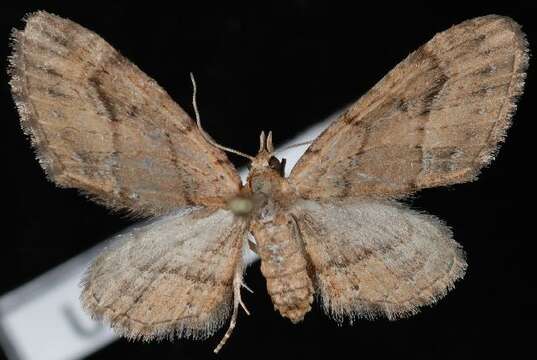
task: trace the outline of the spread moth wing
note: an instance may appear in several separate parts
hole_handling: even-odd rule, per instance
[[[180,214],[169,214],[119,235],[115,242],[98,257],[88,270],[84,280],[81,298],[84,307],[93,317],[106,320],[117,333],[128,338],[148,340],[156,338],[186,337],[203,338],[214,333],[228,317],[233,300],[233,280],[236,273],[242,274],[242,252],[246,231],[245,221],[226,210],[208,210],[204,208],[191,208]]]
[[[169,96],[158,84],[120,54],[98,35],[71,21],[41,11],[27,16],[25,30],[13,32],[13,53],[10,59],[11,87],[21,118],[22,127],[31,138],[41,164],[51,179],[61,186],[79,188],[107,206],[114,208],[123,208],[145,215],[158,215],[179,207],[197,205],[218,206],[239,190],[241,182],[237,172],[222,151],[207,144],[192,120]]]
[[[302,197],[313,199],[350,196],[402,197],[422,188],[465,182],[475,179],[481,168],[491,161],[510,124],[516,100],[522,91],[528,60],[527,42],[518,24],[509,18],[492,15],[469,20],[438,34],[430,41],[411,54],[336,120],[328,129],[317,138],[293,169],[289,179]]]
[[[430,304],[442,297],[465,272],[466,264],[462,249],[452,238],[450,230],[436,218],[413,211],[393,202],[349,199],[342,201],[320,203],[312,200],[301,200],[295,205],[293,213],[314,271],[316,287],[326,312],[339,321],[348,316],[351,320],[362,317],[372,318],[380,314],[392,319],[416,313],[420,306]]]

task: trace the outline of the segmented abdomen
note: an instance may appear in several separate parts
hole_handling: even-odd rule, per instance
[[[267,289],[275,307],[281,314],[295,323],[302,320],[307,312],[311,309],[311,304],[313,300],[313,285],[307,269],[308,265],[299,234],[292,217],[283,213],[279,213],[269,220],[257,220],[252,223],[251,230],[257,242],[257,251],[261,259],[261,270],[267,281]]]

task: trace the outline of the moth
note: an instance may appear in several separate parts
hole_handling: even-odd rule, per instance
[[[234,328],[242,301],[244,251],[250,246],[261,258],[261,269],[276,311],[296,324],[310,311],[315,296],[328,315],[339,321],[382,316],[392,320],[410,315],[444,296],[464,274],[467,265],[462,247],[453,240],[451,231],[441,220],[397,202],[422,189],[472,181],[493,158],[510,124],[517,98],[522,92],[528,60],[528,45],[519,25],[507,17],[492,15],[467,20],[437,35],[406,58],[332,123],[310,146],[286,178],[284,174],[285,160],[276,158],[271,133],[260,136],[259,152],[253,157],[219,145],[202,130],[197,112],[195,122],[161,87],[95,33],[67,19],[41,11],[27,16],[24,30],[14,30],[10,62],[11,86],[24,132],[29,136],[48,178],[61,187],[77,188],[111,209],[123,209],[152,220],[124,233],[91,264],[83,281],[81,301],[91,316],[105,321],[122,336],[145,340],[180,337],[204,338],[211,335],[229,321],[229,328],[215,351],[220,350]],[[250,160],[250,171],[244,185],[224,151],[237,152]]]

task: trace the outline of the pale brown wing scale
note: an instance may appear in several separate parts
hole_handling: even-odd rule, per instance
[[[298,201],[291,212],[295,218],[310,264],[314,269],[316,289],[326,312],[337,320],[361,318],[372,318],[380,315],[392,319],[416,313],[419,307],[433,303],[443,296],[453,287],[456,280],[464,276],[466,265],[463,250],[453,239],[449,228],[432,216],[418,213],[393,202],[348,199],[340,202],[324,203],[307,200]]]
[[[210,210],[203,208],[186,209],[180,214],[167,215],[144,225],[138,226],[123,233],[95,261],[88,270],[84,280],[81,299],[85,309],[95,318],[103,319],[118,333],[129,338],[146,340],[179,337],[204,338],[211,335],[222,326],[232,310],[234,302],[240,301],[240,294],[236,294],[237,281],[239,288],[243,269],[242,253],[246,235],[246,222],[226,210]]]
[[[335,197],[402,197],[423,188],[465,182],[475,179],[481,168],[491,161],[510,124],[517,97],[522,93],[528,58],[528,46],[519,25],[509,18],[492,15],[469,20],[438,34],[430,41],[411,54],[336,120],[310,147],[291,172],[290,181],[302,197],[313,199],[323,199]]]
[[[196,205],[221,206],[240,190],[240,178],[224,153],[206,142],[192,120],[169,96],[162,88],[96,34],[73,22],[45,12],[36,12],[27,17],[25,30],[13,32],[13,52],[10,66],[12,91],[20,114],[23,129],[31,138],[39,159],[49,178],[61,186],[81,189],[100,202],[114,209],[126,209],[142,215],[160,215],[178,207]]]

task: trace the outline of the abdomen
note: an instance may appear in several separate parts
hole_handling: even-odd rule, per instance
[[[306,259],[299,233],[292,217],[282,212],[279,212],[271,216],[267,216],[253,221],[250,229],[257,241],[257,251],[261,259],[261,270],[267,282],[267,289],[277,310],[284,316],[295,322],[301,321],[310,309],[313,298],[313,284],[308,272],[308,263]]]

